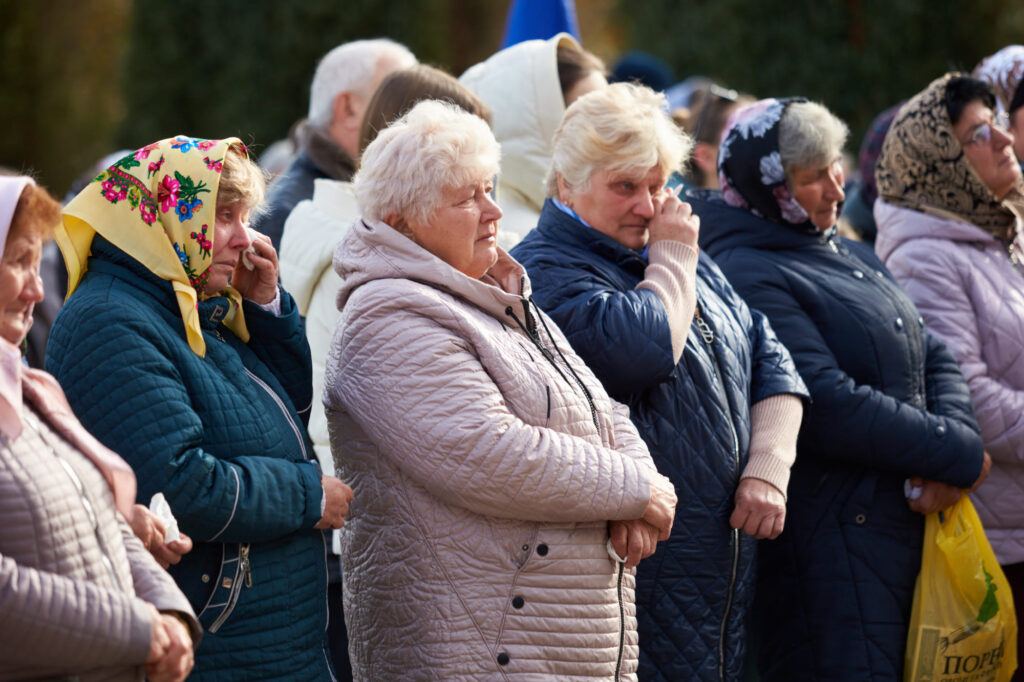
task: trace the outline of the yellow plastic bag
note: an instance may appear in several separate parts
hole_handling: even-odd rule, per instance
[[[904,679],[909,682],[1008,682],[1017,666],[1017,625],[1011,591],[986,537],[973,505],[965,493],[952,508],[926,516],[921,570],[916,583],[908,639]]]

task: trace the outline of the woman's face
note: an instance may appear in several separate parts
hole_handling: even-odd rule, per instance
[[[29,331],[33,321],[32,313],[35,304],[43,300],[44,294],[42,281],[39,273],[42,245],[42,238],[38,235],[13,235],[8,238],[0,264],[0,336],[14,344],[20,344]]]
[[[997,199],[1002,199],[1015,185],[1020,179],[1021,171],[1014,152],[1014,138],[1012,134],[999,128],[994,121],[994,112],[981,101],[975,100],[966,105],[959,120],[954,126],[954,134],[960,142],[966,158],[981,180]]]
[[[490,196],[494,184],[490,177],[485,177],[461,187],[450,188],[442,193],[442,204],[427,223],[408,221],[407,225],[415,242],[462,273],[474,279],[480,278],[493,266],[498,257],[496,239],[501,210]]]
[[[1014,152],[1019,162],[1024,162],[1024,105],[1015,111],[1010,117],[1010,131],[1014,137]]]
[[[838,205],[846,198],[843,190],[844,178],[841,161],[837,159],[824,168],[804,168],[799,166],[792,168],[789,177],[789,184],[794,197],[810,218],[811,222],[820,230],[826,230],[836,223],[838,216]]]
[[[589,189],[581,193],[572,193],[559,175],[560,200],[571,208],[589,225],[627,247],[636,250],[642,249],[647,243],[649,236],[648,224],[654,215],[653,198],[661,192],[667,179],[657,164],[646,171],[616,172],[600,169],[592,173]]]
[[[249,209],[242,201],[225,204],[217,203],[213,245],[211,255],[212,262],[208,270],[206,291],[213,293],[223,290],[229,285],[231,276],[243,251],[250,246],[251,240],[247,228]]]

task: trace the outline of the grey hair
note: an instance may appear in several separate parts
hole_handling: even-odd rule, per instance
[[[787,106],[779,123],[779,150],[784,170],[788,179],[794,167],[813,169],[825,168],[840,157],[849,134],[848,126],[821,104],[812,102],[794,102]]]
[[[665,96],[646,87],[630,83],[617,83],[591,92],[576,100],[567,110],[553,138],[552,162],[546,178],[547,196],[557,198],[559,174],[574,193],[588,192],[592,175],[600,169],[616,172],[646,171],[657,164],[666,176],[679,169],[692,147],[692,140],[666,115]]]
[[[405,46],[386,38],[351,41],[334,48],[323,57],[317,67],[311,85],[308,118],[315,126],[326,127],[333,117],[333,103],[338,94],[347,91],[352,91],[367,99],[374,93],[370,90],[374,76],[381,61],[388,58],[396,63],[398,68],[406,68],[417,63],[415,56]]]
[[[379,133],[363,152],[359,170],[353,180],[355,195],[363,218],[382,222],[390,213],[405,219],[427,224],[444,202],[445,192],[498,174],[500,149],[488,124],[482,119],[452,104],[435,100],[426,100],[419,103],[403,116]]]

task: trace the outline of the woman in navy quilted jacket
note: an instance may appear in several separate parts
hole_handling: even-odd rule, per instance
[[[663,97],[638,85],[620,84],[581,97],[569,108],[555,136],[553,160],[547,181],[547,196],[538,225],[512,252],[531,274],[536,302],[553,318],[614,398],[625,402],[660,471],[674,481],[679,500],[671,536],[654,555],[639,565],[636,591],[640,642],[640,680],[739,680],[745,649],[745,617],[751,601],[756,538],[773,538],[783,530],[787,484],[806,391],[787,352],[760,314],[747,308],[709,258],[696,250],[699,222],[688,206],[663,188],[669,175],[680,167],[691,143],[660,110]]]
[[[799,99],[769,99],[742,110],[726,137],[719,156],[721,197],[689,198],[704,224],[700,240],[750,306],[763,312],[791,353],[811,393],[790,483],[787,528],[776,541],[761,546],[755,614],[759,627],[759,666],[762,681],[902,680],[909,614],[921,555],[924,514],[950,506],[965,489],[983,480],[989,467],[973,415],[969,391],[955,361],[942,343],[927,333],[914,305],[868,246],[836,237],[835,223],[844,197],[840,155],[847,133],[846,126],[822,106]]]
[[[351,492],[341,481],[320,474],[304,429],[311,398],[311,358],[292,297],[278,287],[277,257],[268,237],[247,231],[247,218],[263,196],[264,180],[238,139],[202,140],[180,136],[150,144],[112,164],[68,204],[56,236],[69,270],[69,298],[52,328],[46,366],[59,380],[82,423],[107,446],[123,455],[136,472],[140,502],[163,491],[181,528],[195,539],[195,549],[170,571],[194,607],[206,633],[197,651],[193,679],[331,680],[333,676],[325,647],[326,599],[325,529],[341,527]]]

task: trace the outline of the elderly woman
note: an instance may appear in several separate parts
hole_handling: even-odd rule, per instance
[[[874,205],[879,229],[877,252],[918,307],[928,327],[945,341],[966,375],[983,441],[993,460],[990,480],[972,495],[988,537],[1012,587],[1019,621],[1024,622],[1024,510],[1019,498],[1024,489],[1024,268],[1019,255],[1024,247],[1020,220],[1010,205],[1022,199],[1021,173],[1013,152],[1014,138],[1001,127],[992,90],[982,81],[953,73],[936,80],[901,109],[887,138],[876,171],[881,200]]]
[[[700,240],[750,306],[763,312],[791,353],[811,393],[789,491],[787,528],[775,542],[762,545],[758,569],[759,660],[762,680],[901,680],[913,589],[920,565],[924,514],[953,504],[961,490],[983,480],[987,467],[964,379],[944,345],[926,332],[916,308],[867,246],[835,237],[834,227],[843,197],[840,156],[848,128],[823,106],[798,99],[769,99],[743,110],[727,135],[719,159],[722,199],[693,202],[705,226]]]
[[[973,76],[988,83],[993,89],[996,100],[996,111],[1006,115],[1008,128],[1014,139],[1012,146],[1015,155],[1019,163],[1024,167],[1024,45],[1010,45],[981,61],[974,70]]]
[[[33,306],[44,298],[39,269],[42,247],[60,218],[60,205],[28,177],[1,177],[0,182],[0,309],[0,429],[0,632],[0,679],[139,680],[145,673],[151,681],[183,680],[192,668],[192,638],[198,641],[200,630],[188,601],[133,534],[127,520],[138,515],[133,507],[136,482],[129,465],[90,436],[75,419],[59,386],[49,374],[24,367],[19,349],[31,325]]]
[[[247,217],[263,196],[263,176],[237,139],[203,140],[180,136],[145,146],[112,165],[68,204],[57,238],[69,270],[69,297],[51,332],[47,361],[83,422],[106,446],[123,453],[137,474],[141,500],[163,491],[181,527],[196,540],[195,549],[170,571],[198,614],[207,634],[197,652],[194,679],[283,679],[328,680],[332,677],[324,646],[326,579],[323,529],[340,527],[351,491],[337,479],[320,474],[303,428],[311,399],[309,351],[292,298],[277,286],[277,257],[266,236],[253,237],[246,227]]]
[[[363,216],[340,241],[333,261],[343,284],[337,298],[341,314],[328,361],[325,401],[336,463],[357,494],[342,536],[345,604],[354,674],[360,680],[400,680],[414,671],[423,678],[450,680],[511,679],[636,679],[637,636],[634,609],[634,565],[668,535],[676,498],[671,483],[657,472],[624,407],[612,401],[553,323],[530,300],[530,282],[521,266],[495,245],[501,212],[490,197],[500,151],[485,121],[448,104],[426,100],[381,133],[364,151],[354,188]]]
[[[662,112],[662,96],[640,86],[617,84],[583,97],[570,107],[556,135],[546,203],[538,226],[514,251],[535,281],[534,297],[558,324],[613,397],[625,402],[657,465],[683,493],[672,534],[662,552],[639,568],[637,593],[642,680],[739,679],[745,651],[745,620],[752,596],[756,538],[774,538],[784,527],[786,487],[806,392],[787,353],[761,315],[746,308],[711,260],[696,251],[699,224],[687,205],[662,188],[670,174],[681,166],[690,142]]]

